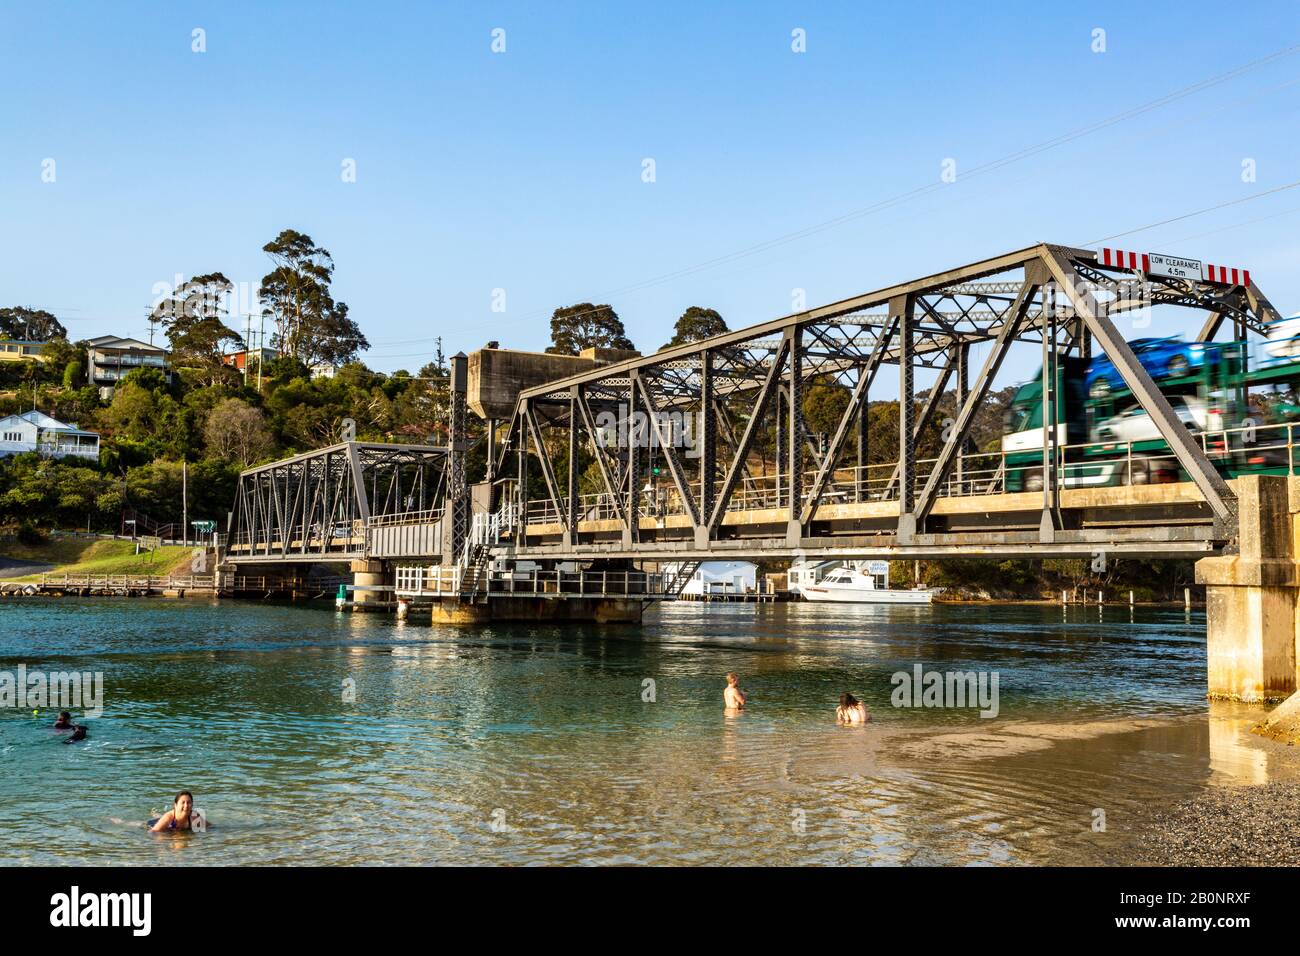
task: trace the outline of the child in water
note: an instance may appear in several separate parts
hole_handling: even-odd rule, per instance
[[[173,809],[166,812],[162,817],[149,822],[150,832],[206,830],[207,824],[202,815],[194,811],[192,794],[186,790],[178,793],[175,798]]]
[[[839,704],[836,710],[837,723],[847,725],[860,725],[870,721],[870,717],[864,704],[850,693],[845,692],[841,695]]]
[[[73,723],[71,714],[67,711],[61,711],[52,728],[60,731],[69,730],[73,732],[61,742],[67,745],[87,739],[87,727]]]
[[[740,689],[738,675],[730,671],[726,676],[727,684],[723,692],[725,712],[730,715],[738,714],[745,706],[748,694]]]

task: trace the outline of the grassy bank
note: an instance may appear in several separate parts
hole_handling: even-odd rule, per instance
[[[47,563],[55,566],[47,573],[60,574],[165,575],[171,573],[188,573],[192,549],[184,546],[165,546],[154,552],[135,553],[135,543],[131,541],[56,537],[43,542],[31,544],[12,542],[0,543],[0,557],[35,563]],[[38,574],[10,580],[39,580]]]

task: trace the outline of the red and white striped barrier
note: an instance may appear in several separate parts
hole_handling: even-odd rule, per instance
[[[1149,254],[1106,248],[1101,248],[1096,255],[1103,265],[1131,269],[1141,269],[1145,271],[1150,271],[1150,265]]]
[[[1250,286],[1250,271],[1234,267],[1204,264],[1199,261],[1153,253],[1140,252],[1109,248],[1101,248],[1096,251],[1097,260],[1101,265],[1184,279],[1195,279],[1211,283]]]
[[[1204,266],[1204,280],[1215,283],[1247,286],[1251,283],[1249,271],[1233,267],[1219,266],[1208,264]]]

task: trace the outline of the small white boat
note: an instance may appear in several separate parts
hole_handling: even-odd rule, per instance
[[[865,569],[856,563],[848,563],[830,572],[815,583],[804,583],[800,589],[803,599],[810,601],[849,603],[911,604],[932,604],[933,591],[925,588],[909,589],[890,589],[887,585],[887,575],[872,573],[877,568]]]

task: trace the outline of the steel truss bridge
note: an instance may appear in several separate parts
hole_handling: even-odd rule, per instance
[[[241,472],[238,482],[229,535],[223,544],[227,557],[238,562],[299,562],[344,561],[385,553],[385,548],[437,553],[436,534],[442,520],[448,450],[437,446],[386,444],[348,441]]]
[[[1211,267],[1212,280],[1171,278],[1144,271],[1142,258],[1099,259],[1094,251],[1043,244],[520,391],[510,419],[491,423],[487,481],[472,488],[465,483],[465,357],[454,360],[449,448],[349,443],[250,470],[241,477],[228,554],[234,561],[323,560],[344,556],[462,564],[479,544],[501,558],[538,561],[688,561],[744,557],[899,558],[1070,556],[1092,554],[1197,557],[1234,548],[1237,531],[1236,499],[1204,440],[1185,427],[1115,325],[1123,314],[1160,305],[1202,312],[1202,342],[1227,325],[1242,340],[1281,318],[1246,272]],[[1068,452],[1056,428],[1043,428],[1041,460],[1008,491],[1006,456],[973,448],[971,427],[1013,345],[1033,347],[1042,365],[1043,421],[1053,421],[1061,395],[1056,372],[1065,358],[1107,355],[1191,481],[1142,485],[1143,463],[1129,451],[1126,476],[1114,487],[1080,487],[1066,482]],[[886,438],[899,449],[895,464],[870,465],[868,402],[883,397],[899,401],[899,423]],[[831,432],[814,437],[805,419],[806,400],[815,393],[843,407]],[[470,533],[477,518],[509,514],[510,524],[484,544]],[[929,429],[943,437],[937,457],[919,460],[916,442]],[[941,396],[955,391],[956,413],[943,423],[936,418]],[[892,366],[888,395],[872,394],[884,366]],[[931,380],[918,404],[917,372]]]

